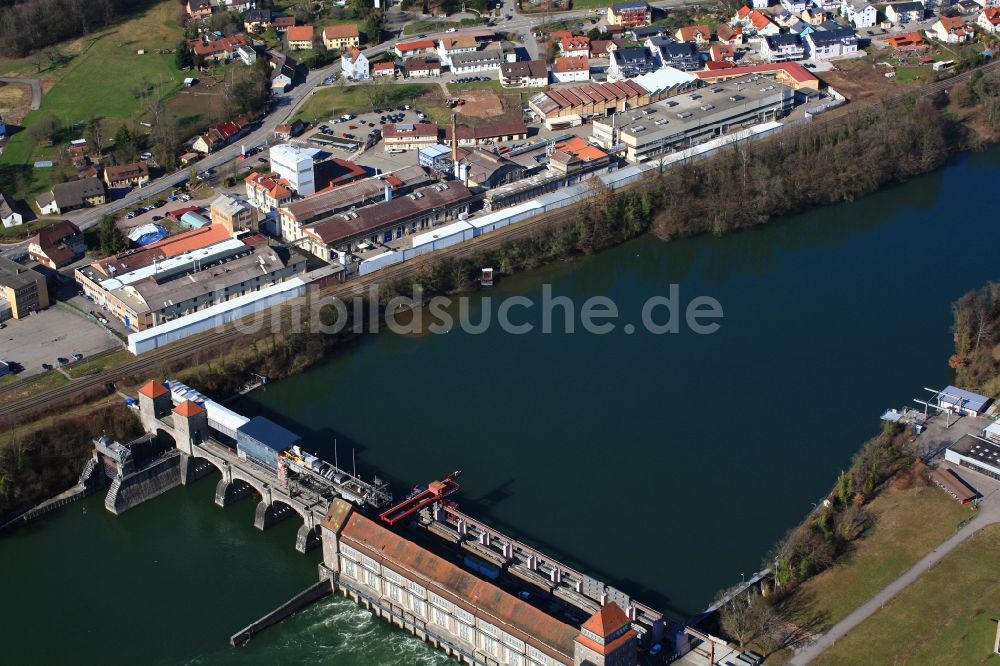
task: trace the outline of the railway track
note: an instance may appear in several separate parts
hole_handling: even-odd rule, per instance
[[[118,368],[72,381],[68,384],[18,400],[10,397],[22,390],[24,384],[20,382],[0,390],[0,419],[47,406],[56,406],[61,402],[79,392],[118,381],[124,377],[152,370],[161,365],[188,358],[198,352],[213,349],[242,334],[231,324],[220,330],[200,335],[161,350],[153,351]],[[576,214],[576,206],[569,207],[528,219],[458,245],[421,256],[407,262],[390,266],[370,275],[324,289],[320,295],[337,297],[344,300],[365,295],[370,285],[415,277],[429,264],[446,259],[461,259],[501,247],[506,243],[530,236],[550,225],[570,221]],[[910,98],[933,96],[954,86],[969,81],[976,73],[983,74],[1000,67],[999,60],[879,101],[880,105],[895,106]],[[820,125],[831,127],[847,121],[846,114],[809,123],[777,134],[773,138],[779,140],[800,131]],[[249,315],[245,320],[260,316]]]

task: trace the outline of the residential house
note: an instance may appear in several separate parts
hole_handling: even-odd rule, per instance
[[[228,37],[224,37],[217,39],[197,39],[187,42],[195,55],[202,58],[207,63],[215,63],[226,62],[238,56],[236,50],[241,47],[249,47],[248,41],[244,35],[239,34]]]
[[[648,47],[628,47],[615,50],[612,54],[608,71],[608,80],[617,80],[636,77],[650,72],[657,68],[656,60]]]
[[[22,225],[23,221],[23,216],[19,213],[10,199],[2,193],[0,193],[0,222],[6,228]]]
[[[51,269],[58,269],[84,256],[87,248],[84,236],[80,229],[73,223],[65,220],[56,223],[41,229],[38,234],[31,238],[28,245],[28,254],[35,261]]]
[[[961,0],[954,5],[962,15],[972,16],[973,15],[977,16],[981,12],[982,8],[978,3],[973,0]]]
[[[404,63],[404,73],[407,78],[421,78],[441,75],[441,65],[437,60],[420,58],[409,58]]]
[[[371,66],[371,74],[372,78],[390,77],[395,79],[396,71],[396,64],[392,60],[387,62],[376,63]]]
[[[104,170],[104,179],[108,188],[126,188],[136,186],[141,187],[149,182],[149,171],[147,163],[144,161],[114,166],[107,166]]]
[[[589,59],[585,57],[560,57],[555,60],[552,67],[552,80],[556,83],[564,83],[584,81],[590,81],[590,76]]]
[[[286,37],[289,51],[313,49],[314,30],[312,25],[305,25],[303,26],[293,26],[288,28],[286,32]]]
[[[246,193],[250,203],[265,213],[275,210],[291,202],[292,198],[292,193],[289,183],[276,173],[263,174],[257,173],[251,173],[245,180]]]
[[[494,43],[479,51],[456,53],[450,56],[452,73],[457,74],[473,73],[498,70],[504,61],[504,56],[501,44]]]
[[[976,0],[977,4],[979,4],[983,9],[992,8],[1000,8],[1000,0]]]
[[[287,141],[300,135],[304,131],[305,126],[302,120],[296,120],[291,123],[283,123],[276,126],[274,132],[275,139],[279,141]]]
[[[720,62],[734,62],[736,52],[734,46],[727,44],[713,44],[709,50],[709,56],[711,61]]]
[[[977,19],[977,25],[988,33],[995,34],[1000,31],[1000,8],[990,7],[981,12]]]
[[[407,58],[417,56],[421,56],[430,52],[436,51],[436,43],[431,40],[424,39],[414,41],[397,43],[394,48],[397,55],[402,58]]]
[[[198,19],[205,18],[211,16],[214,10],[211,0],[189,0],[186,4],[186,12],[191,18]]]
[[[737,12],[731,23],[735,26],[741,26],[744,30],[744,35],[755,35],[765,36],[780,34],[780,28],[766,15],[756,9],[752,9],[744,4]]]
[[[271,23],[271,27],[273,27],[278,34],[286,34],[289,28],[296,26],[296,19],[292,16],[278,15],[272,14]]]
[[[816,7],[808,8],[799,14],[800,18],[806,23],[813,26],[818,26],[825,22],[828,19],[827,14],[823,9]],[[875,20],[874,16],[871,20]]]
[[[369,62],[367,58],[359,48],[351,48],[341,56],[341,64],[343,75],[346,79],[361,80],[365,80],[369,78]]]
[[[564,37],[559,43],[560,55],[563,57],[590,57],[591,50],[590,47],[590,39],[585,36],[573,36],[569,37]]]
[[[479,49],[479,44],[474,35],[470,34],[451,34],[441,38],[439,41],[437,50],[439,58],[443,65],[451,67],[451,56],[459,54],[466,54],[474,52]]]
[[[626,36],[637,42],[642,42],[652,37],[660,37],[668,34],[669,30],[663,27],[651,26],[636,26],[626,31]]]
[[[684,71],[693,71],[701,69],[701,59],[696,45],[692,42],[677,42],[670,39],[660,38],[653,38],[646,41],[645,45],[654,55],[658,60],[658,67],[663,68],[672,68]]]
[[[256,50],[249,46],[238,46],[234,53],[235,57],[248,67],[254,65],[257,59],[257,54]]]
[[[866,0],[843,0],[840,9],[841,15],[853,25],[856,29],[867,28],[875,26],[877,21],[877,11],[874,6]],[[920,4],[918,3],[905,3],[908,4]]]
[[[770,0],[751,0],[751,7],[754,9],[762,9],[760,10],[767,9],[770,5]]]
[[[621,26],[626,28],[645,25],[650,25],[652,21],[652,12],[648,4],[643,1],[631,1],[612,4],[607,11],[607,24]]]
[[[610,57],[610,52],[619,47],[621,44],[613,40],[593,40],[591,43],[591,58],[606,58]]]
[[[893,3],[886,5],[885,10],[886,17],[892,24],[897,26],[922,20],[924,16],[924,7],[923,2],[909,2]]]
[[[703,25],[686,26],[678,29],[674,35],[677,40],[681,42],[692,42],[697,45],[708,44],[712,39],[712,33],[711,29],[708,25],[702,24]]]
[[[54,185],[49,191],[36,197],[36,204],[43,215],[61,214],[76,209],[104,204],[107,199],[102,181],[94,176],[82,179]]]
[[[269,52],[269,63],[271,67],[271,89],[273,94],[287,92],[292,86],[295,79],[297,67],[297,63],[292,57],[273,51]]]
[[[930,32],[938,39],[943,42],[950,43],[962,43],[971,39],[974,34],[974,29],[960,17],[951,17],[941,16],[938,21],[931,26]]]
[[[807,56],[814,61],[825,60],[857,52],[858,48],[856,34],[853,29],[846,27],[828,29],[809,32],[805,37],[807,49]]]
[[[202,154],[208,154],[221,148],[244,135],[249,127],[249,122],[246,118],[240,117],[232,121],[215,126],[195,139],[192,145],[193,150]]]
[[[732,26],[728,24],[720,24],[717,29],[716,36],[719,42],[733,46],[739,46],[744,43],[742,26]]]
[[[384,151],[391,152],[410,150],[416,150],[424,146],[435,144],[438,140],[439,130],[437,125],[427,122],[419,123],[390,123],[382,126],[382,139]]]
[[[806,0],[780,0],[781,4],[784,9],[792,14],[798,14],[805,10],[807,6]]]
[[[243,16],[244,26],[244,30],[251,33],[258,33],[263,32],[271,26],[271,20],[272,14],[270,9],[252,9],[245,12]]]
[[[501,86],[507,88],[538,88],[545,87],[548,83],[548,69],[545,62],[540,60],[501,63],[500,72]]]
[[[925,51],[929,49],[929,45],[918,31],[903,34],[893,35],[886,38],[887,44],[892,48],[900,51],[913,53]]]
[[[343,24],[335,26],[328,26],[323,29],[322,36],[324,45],[327,49],[342,51],[349,48],[356,48],[360,46],[360,38],[358,28],[356,24]]]
[[[760,45],[760,54],[768,63],[784,62],[804,59],[805,49],[798,34],[780,34],[764,37]]]

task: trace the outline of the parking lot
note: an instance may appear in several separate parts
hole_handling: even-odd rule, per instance
[[[73,354],[79,354],[83,358],[121,345],[97,323],[62,306],[53,305],[47,309],[19,320],[6,320],[4,329],[0,329],[0,359],[23,366],[22,378],[45,371],[43,364],[58,366],[60,357],[69,362],[74,360]]]
[[[118,228],[127,235],[131,229],[152,223],[160,224],[176,232],[173,221],[166,218],[167,213],[178,209],[196,206],[206,209],[217,196],[213,193],[210,197],[185,201],[179,198],[175,201],[167,202],[163,205],[147,211],[136,209],[138,214],[130,218],[126,215],[118,219]]]

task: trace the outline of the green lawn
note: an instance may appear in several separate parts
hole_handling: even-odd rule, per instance
[[[998,662],[998,658],[991,652],[1000,613],[1000,576],[997,571],[1000,560],[1000,525],[991,525],[973,536],[867,620],[841,639],[814,662],[818,666],[834,666],[860,664],[967,665]]]
[[[11,242],[22,239],[25,239],[36,234],[42,228],[59,221],[59,218],[40,218],[15,227],[7,228],[0,226],[0,242]]]
[[[120,366],[135,358],[125,349],[119,349],[110,353],[92,358],[86,358],[70,365],[65,368],[66,372],[71,376],[75,378],[79,378],[87,375],[112,369]]]
[[[829,626],[842,619],[887,584],[897,578],[931,550],[954,533],[957,523],[971,515],[971,511],[935,486],[923,485],[902,490],[888,489],[868,505],[869,515],[874,516],[874,525],[867,536],[857,543],[855,551],[833,567],[803,584],[789,602],[794,614],[806,615]],[[810,623],[807,617],[796,617],[801,624]]]
[[[108,119],[108,126],[113,127],[125,120],[142,118],[144,114],[142,94],[168,97],[178,90],[185,75],[175,68],[173,54],[157,55],[153,51],[158,48],[173,48],[183,34],[176,22],[177,4],[171,0],[164,1],[114,27],[62,47],[69,60],[60,67],[36,73],[34,59],[0,60],[0,71],[41,78],[53,87],[43,94],[41,109],[28,114],[24,125],[29,126],[40,118],[53,114],[63,125],[70,126],[85,121],[92,115]],[[36,150],[28,132],[22,131],[12,137],[0,163],[27,163],[37,154],[49,157],[54,151]],[[138,55],[137,50],[146,50],[145,55]]]
[[[56,370],[49,370],[40,374],[34,375],[26,378],[9,398],[15,400],[24,398],[66,384],[69,380],[61,373]],[[20,382],[22,374],[17,375],[9,374],[0,379],[0,387]]]
[[[378,103],[384,106],[397,106],[408,103],[412,104],[414,99],[427,90],[439,87],[435,84],[385,84],[368,84],[349,86],[332,86],[317,90],[296,114],[294,118],[313,123],[320,122],[348,113],[358,114],[371,111],[373,106],[368,95],[365,91],[365,85],[378,88],[377,94],[384,100]]]

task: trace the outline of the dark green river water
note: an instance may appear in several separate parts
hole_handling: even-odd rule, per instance
[[[381,472],[401,495],[408,486],[463,469],[460,507],[679,617],[709,604],[717,590],[756,570],[772,543],[809,510],[864,439],[877,431],[879,414],[949,380],[950,302],[1000,274],[995,257],[1000,228],[988,194],[1000,177],[1000,148],[963,158],[942,171],[854,203],[820,210],[743,234],[665,244],[649,237],[601,254],[510,278],[476,297],[472,320],[507,296],[522,295],[540,302],[543,285],[578,302],[598,293],[614,300],[622,314],[616,332],[509,335],[495,326],[483,333],[370,337],[323,366],[254,394],[234,407],[247,414],[265,413],[305,436],[306,447],[332,458],[335,439],[342,464],[354,447],[361,473]],[[114,518],[96,496],[0,537],[0,597],[8,603],[0,629],[7,663],[276,663],[397,664],[446,663],[439,655],[339,598],[319,604],[234,651],[227,646],[229,635],[311,583],[319,556],[294,553],[294,519],[262,534],[253,529],[251,500],[221,510],[212,503],[214,479],[206,479]],[[678,284],[682,303],[701,295],[717,298],[725,313],[714,335],[624,333],[621,323],[639,323],[643,302],[668,290]],[[531,311],[521,309],[514,318],[531,322]]]

